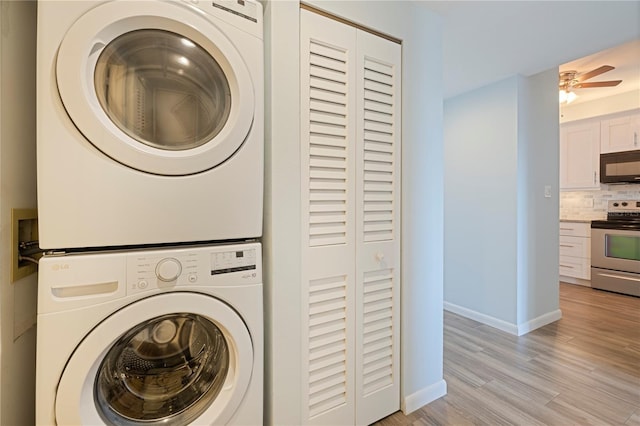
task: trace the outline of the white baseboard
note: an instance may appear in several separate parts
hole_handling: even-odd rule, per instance
[[[443,304],[445,310],[452,312],[465,317],[482,323],[514,335],[518,335],[518,328],[516,324],[513,324],[464,307],[450,303],[445,301]]]
[[[441,380],[410,395],[404,397],[401,403],[401,409],[404,414],[407,415],[447,394],[447,385],[445,380]]]
[[[558,320],[562,318],[562,313],[560,309],[547,313],[524,323],[516,325],[472,310],[458,305],[452,304],[444,301],[443,305],[445,310],[452,312],[467,318],[472,319],[481,323],[501,330],[513,335],[520,336],[541,327]]]
[[[562,318],[562,313],[560,309],[542,315],[527,322],[518,325],[518,336],[528,333],[536,329],[556,321]]]

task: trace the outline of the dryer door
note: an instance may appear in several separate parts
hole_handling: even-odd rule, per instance
[[[253,349],[250,335],[243,321],[234,310],[224,303],[210,296],[186,292],[162,294],[138,301],[120,310],[99,324],[77,347],[64,370],[57,391],[55,409],[57,424],[114,425],[204,424],[226,424],[239,406],[247,389],[253,370]]]
[[[239,52],[230,40],[239,30],[181,2],[108,2],[100,5],[80,17],[71,27],[61,43],[56,64],[56,79],[61,100],[70,117],[89,142],[112,159],[137,170],[160,175],[188,175],[208,170],[223,162],[240,148],[252,126],[254,111],[254,91],[251,76]]]

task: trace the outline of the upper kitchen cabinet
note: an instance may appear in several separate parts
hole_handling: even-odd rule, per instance
[[[599,120],[582,120],[578,122],[572,122],[561,125],[560,132],[560,189],[567,190],[599,189],[600,122]]]
[[[640,110],[635,110],[637,111],[621,113],[601,121],[601,152],[606,153],[626,151],[640,149]]]

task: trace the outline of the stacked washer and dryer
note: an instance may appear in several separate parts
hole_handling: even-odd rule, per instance
[[[263,30],[261,5],[255,0],[182,0],[116,1],[41,1],[38,6],[37,135],[39,232],[40,247],[46,251],[39,268],[36,422],[43,425],[182,425],[263,424],[263,321],[261,248],[263,189]]]

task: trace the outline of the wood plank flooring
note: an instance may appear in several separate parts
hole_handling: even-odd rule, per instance
[[[375,426],[422,425],[616,425],[640,426],[640,298],[601,291],[575,285],[560,283],[560,305],[563,315],[562,319],[523,336],[518,337],[445,311],[444,330],[444,376],[448,386],[448,394],[407,416],[399,412],[377,422]]]

